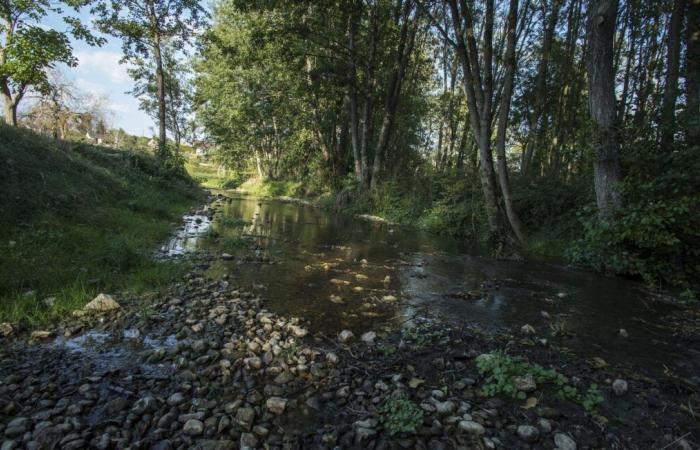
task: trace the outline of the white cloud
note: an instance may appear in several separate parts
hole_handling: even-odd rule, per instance
[[[130,77],[128,76],[126,64],[118,64],[122,56],[120,52],[101,50],[95,50],[91,51],[84,51],[76,52],[75,56],[78,58],[79,63],[77,68],[78,72],[93,79],[100,78],[113,83],[124,84],[131,83]]]

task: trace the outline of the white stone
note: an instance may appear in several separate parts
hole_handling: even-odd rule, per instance
[[[354,333],[348,330],[344,330],[340,332],[338,336],[338,340],[342,343],[346,343],[353,339],[354,337]]]
[[[115,301],[111,295],[101,293],[90,302],[84,306],[83,310],[86,311],[99,312],[103,312],[115,310],[120,308],[120,305]]]

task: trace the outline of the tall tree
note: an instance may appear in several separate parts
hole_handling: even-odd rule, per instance
[[[593,121],[594,183],[599,214],[603,219],[612,219],[622,203],[622,198],[617,184],[622,180],[619,157],[619,148],[616,117],[615,78],[613,67],[613,44],[618,6],[618,0],[591,0],[588,6],[587,37],[588,44],[586,62],[588,83],[590,115]]]
[[[689,0],[687,12],[686,44],[687,48],[685,62],[686,84],[686,115],[689,129],[688,140],[695,143],[700,137],[700,0]]]
[[[0,4],[0,92],[4,105],[4,121],[11,125],[17,125],[17,107],[31,86],[41,93],[48,93],[50,89],[48,71],[58,63],[64,63],[74,67],[78,62],[74,56],[69,39],[69,35],[86,41],[89,45],[101,45],[105,40],[94,37],[76,17],[64,15],[62,7],[68,7],[76,11],[91,0],[65,0],[61,1],[39,0],[2,0]],[[64,31],[43,28],[38,24],[49,14],[63,15],[63,20],[68,28]]]
[[[675,129],[675,116],[676,100],[678,96],[678,84],[680,64],[681,42],[681,33],[686,5],[686,0],[674,0],[672,13],[668,31],[667,48],[666,74],[662,105],[662,117],[661,142],[662,150],[668,151],[673,148]]]
[[[140,58],[154,60],[155,64],[153,76],[155,80],[158,115],[158,151],[160,158],[167,154],[166,144],[167,116],[164,59],[164,46],[170,45],[177,50],[185,48],[206,22],[208,15],[198,0],[99,0],[92,12],[100,16],[97,22],[100,29],[121,39],[123,44],[123,61],[134,62]]]

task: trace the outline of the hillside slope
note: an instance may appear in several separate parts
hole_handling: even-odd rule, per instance
[[[122,289],[144,290],[169,279],[181,269],[172,264],[154,263],[150,254],[168,234],[181,215],[194,205],[201,196],[201,190],[187,177],[161,174],[152,156],[140,153],[48,139],[26,130],[16,129],[0,124],[0,286],[0,321],[39,323],[58,317],[88,300],[99,290]],[[55,297],[54,306],[48,307],[43,300],[48,297]]]

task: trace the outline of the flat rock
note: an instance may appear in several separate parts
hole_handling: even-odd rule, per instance
[[[485,430],[483,426],[477,422],[469,420],[463,420],[458,423],[458,427],[460,431],[471,434],[480,435],[484,434]]]
[[[197,436],[202,434],[204,430],[204,424],[200,421],[196,419],[189,419],[185,424],[183,428],[183,432],[191,436]]]

